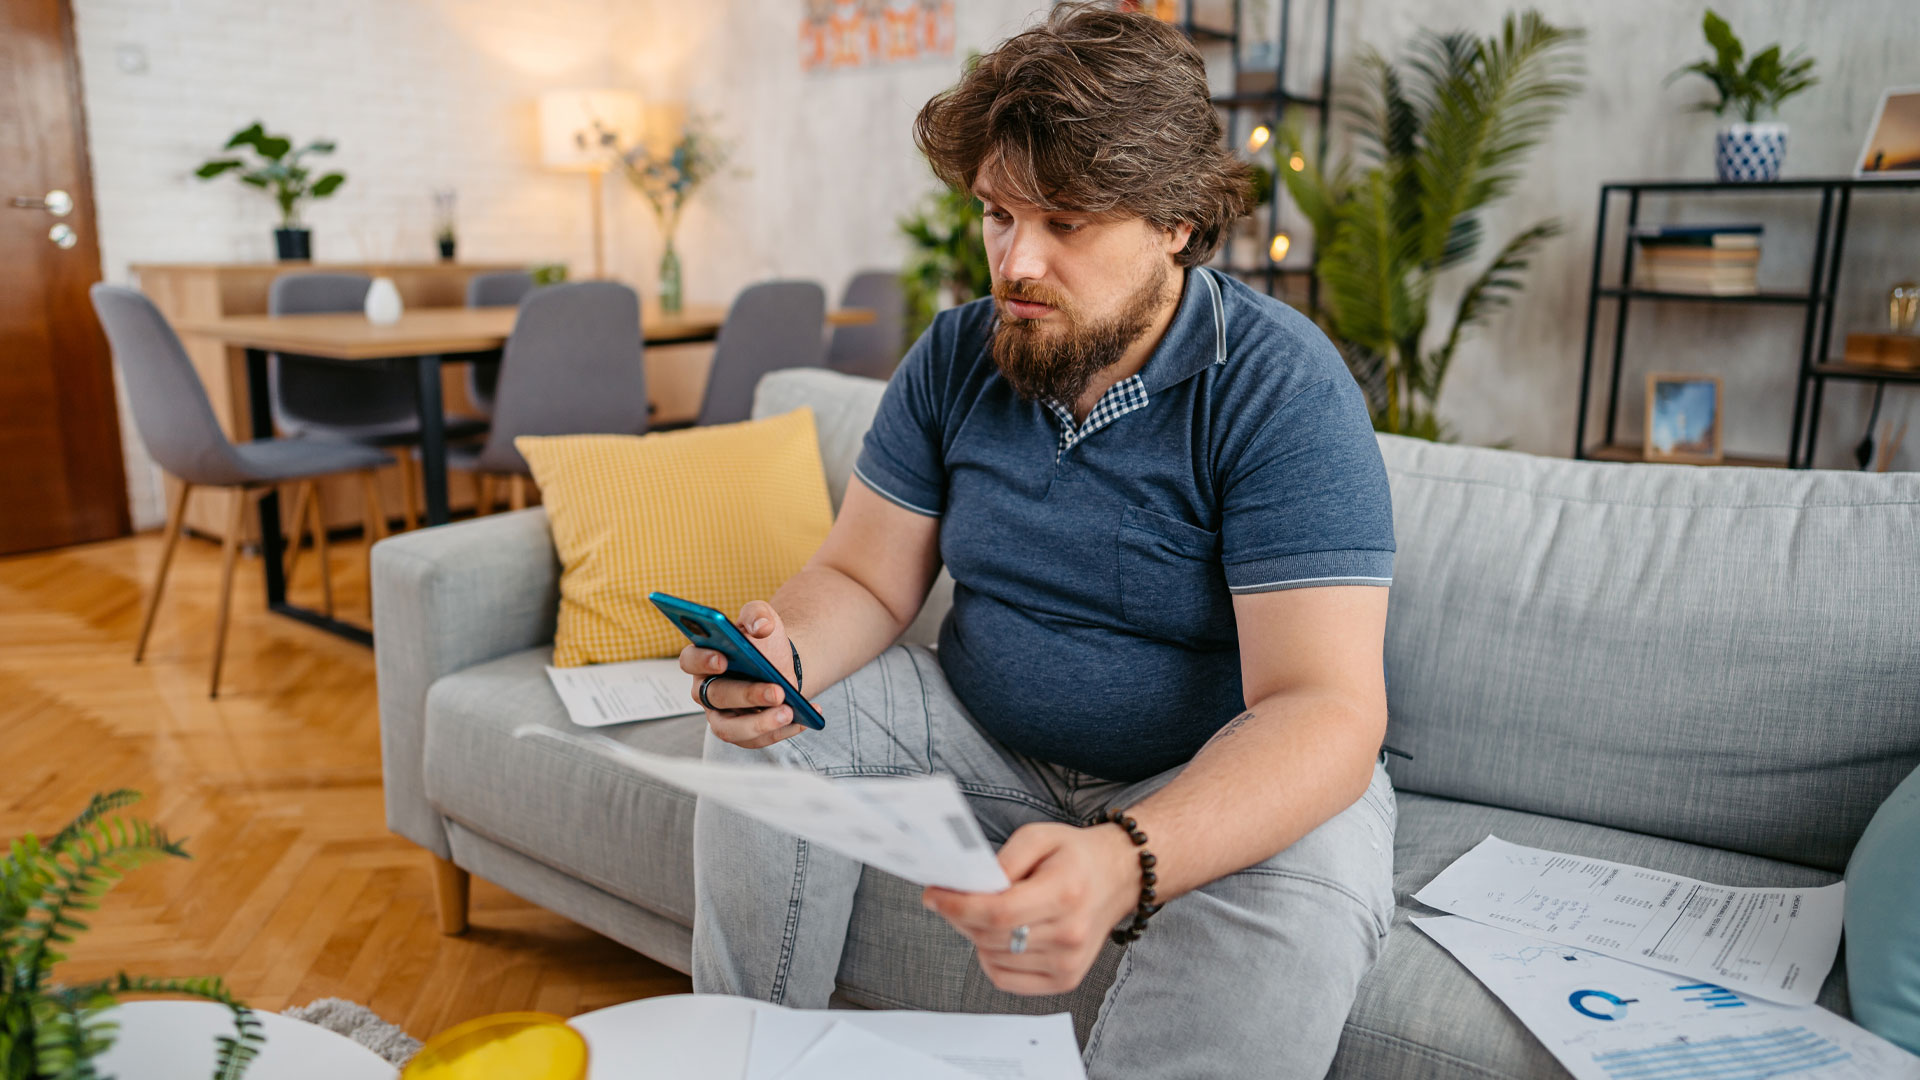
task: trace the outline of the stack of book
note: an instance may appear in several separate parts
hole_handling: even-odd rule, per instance
[[[1723,225],[1679,226],[1638,226],[1632,233],[1638,252],[1635,287],[1651,291],[1716,295],[1744,295],[1757,293],[1757,272],[1760,256],[1761,225]]]

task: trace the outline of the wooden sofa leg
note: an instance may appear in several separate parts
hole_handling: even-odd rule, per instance
[[[459,935],[468,928],[470,873],[449,861],[435,856],[433,860],[435,898],[441,932],[447,935]]]

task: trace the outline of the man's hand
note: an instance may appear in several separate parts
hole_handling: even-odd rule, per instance
[[[783,703],[784,693],[777,684],[729,678],[713,680],[706,697],[715,707],[702,709],[712,730],[722,740],[751,750],[777,743],[807,729],[794,721],[792,707]],[[786,679],[793,682],[792,649],[783,621],[770,603],[753,600],[742,608],[738,625],[745,635]],[[698,703],[700,685],[708,677],[726,672],[728,659],[721,653],[689,644],[678,657],[681,669],[697,677],[691,694]]]
[[[1063,993],[1080,985],[1112,928],[1137,906],[1140,886],[1140,867],[1134,847],[1124,831],[1110,824],[1079,828],[1058,823],[1027,824],[1014,832],[997,856],[1013,886],[999,894],[967,893],[933,887],[924,890],[923,903],[946,918],[975,944],[982,968],[997,988],[1030,996]],[[1028,948],[1018,955],[1009,950],[1013,929],[1022,925],[1029,927]]]

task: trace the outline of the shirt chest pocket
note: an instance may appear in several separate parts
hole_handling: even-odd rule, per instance
[[[1122,617],[1144,635],[1191,646],[1231,644],[1235,637],[1231,600],[1220,559],[1220,534],[1139,507],[1124,508],[1114,544]]]

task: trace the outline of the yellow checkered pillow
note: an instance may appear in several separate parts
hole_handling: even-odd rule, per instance
[[[732,617],[750,600],[767,598],[804,564],[828,534],[832,516],[811,409],[803,408],[769,419],[645,435],[520,436],[514,443],[533,469],[562,564],[561,597],[553,663],[560,667],[677,655],[687,641],[645,598],[654,589],[712,606]]]

